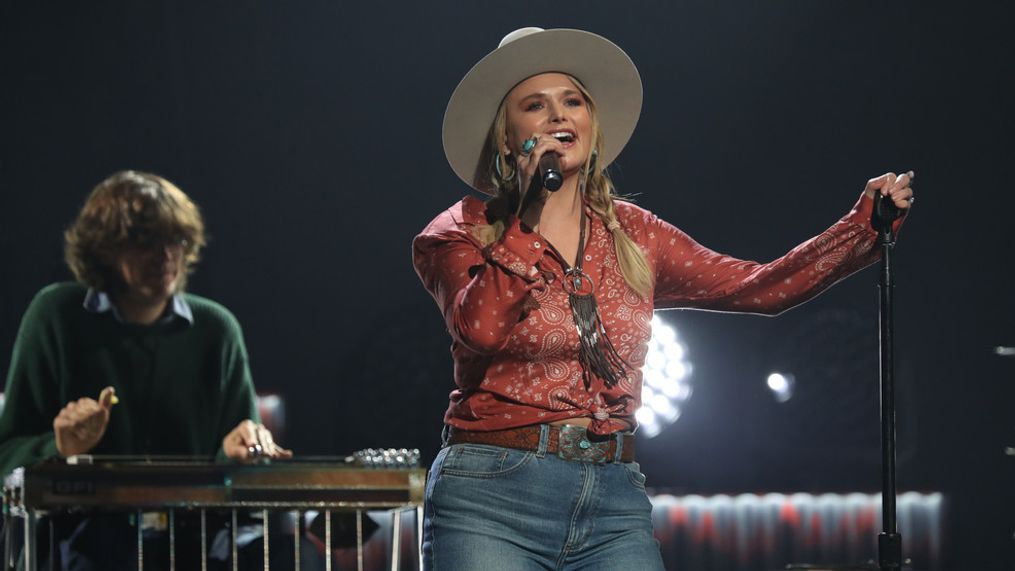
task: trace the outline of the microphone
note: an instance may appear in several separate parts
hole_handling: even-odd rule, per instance
[[[559,157],[556,153],[548,152],[541,156],[538,167],[543,186],[549,191],[557,191],[562,186],[563,178],[561,173]]]
[[[883,195],[879,191],[875,191],[874,202],[874,206],[871,217],[871,225],[876,231],[883,232],[891,232],[891,226],[894,221],[901,216],[901,212],[899,208],[895,206],[891,198]]]

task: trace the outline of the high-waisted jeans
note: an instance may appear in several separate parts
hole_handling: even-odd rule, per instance
[[[457,444],[443,448],[434,460],[426,490],[423,546],[425,571],[627,570],[654,571],[663,569],[659,546],[652,533],[651,506],[645,490],[645,479],[637,463],[592,463],[564,460],[546,451],[547,430],[543,429],[539,450],[527,451],[476,444]]]

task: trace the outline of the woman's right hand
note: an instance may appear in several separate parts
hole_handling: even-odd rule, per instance
[[[556,138],[544,134],[534,133],[528,140],[535,140],[535,144],[527,154],[521,147],[514,150],[519,177],[519,188],[521,197],[517,214],[529,227],[534,228],[539,220],[539,215],[548,193],[539,180],[538,169],[540,159],[548,152],[563,153],[563,145]]]

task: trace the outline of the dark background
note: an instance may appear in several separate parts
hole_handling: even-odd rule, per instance
[[[428,460],[435,452],[452,371],[444,322],[410,266],[410,240],[430,219],[468,191],[447,166],[439,140],[445,103],[460,77],[506,33],[524,25],[583,28],[602,34],[622,46],[639,66],[646,91],[639,129],[613,169],[619,189],[712,248],[748,259],[770,260],[827,226],[850,208],[867,179],[890,170],[916,169],[919,200],[897,246],[897,328],[900,489],[947,493],[947,569],[1015,569],[1015,458],[1004,456],[1005,445],[1015,445],[1015,359],[995,356],[996,345],[1015,345],[1011,225],[1015,72],[1011,13],[999,3],[849,2],[588,2],[576,3],[197,3],[3,3],[0,18],[0,346],[11,347],[22,312],[40,286],[70,277],[62,262],[61,234],[94,184],[118,169],[150,170],[170,178],[202,206],[212,239],[190,289],[228,305],[244,326],[258,389],[284,394],[288,410],[286,442],[300,454],[341,454],[368,446],[419,447]],[[877,415],[877,270],[870,267],[819,298],[776,319],[691,312],[666,313],[688,346],[694,392],[679,421],[638,451],[651,485],[679,493],[877,491],[880,484]],[[777,368],[797,374],[797,396],[778,405],[763,384],[766,372]],[[10,349],[2,350],[0,372],[6,371]]]

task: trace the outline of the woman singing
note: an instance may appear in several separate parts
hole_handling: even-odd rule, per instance
[[[694,308],[774,315],[810,299],[839,280],[879,259],[870,222],[874,194],[881,193],[902,210],[911,206],[913,172],[872,178],[854,208],[827,230],[767,264],[741,260],[709,250],[648,211],[618,198],[606,171],[631,136],[640,112],[643,91],[636,67],[620,48],[598,35],[578,30],[526,28],[513,32],[467,73],[450,98],[443,125],[444,150],[454,171],[473,188],[492,197],[484,202],[469,196],[437,216],[413,242],[414,268],[442,311],[451,337],[456,383],[445,418],[444,446],[433,463],[426,496],[423,549],[427,570],[604,569],[663,569],[661,555],[653,536],[644,478],[635,460],[633,431],[654,308]],[[560,174],[560,190],[549,192],[549,178]]]

